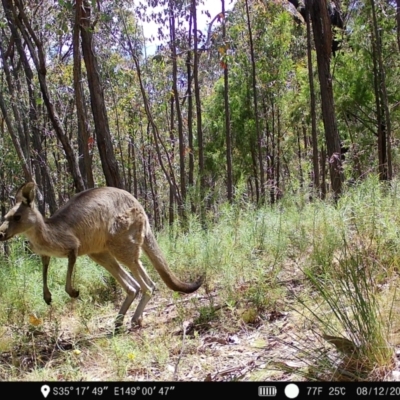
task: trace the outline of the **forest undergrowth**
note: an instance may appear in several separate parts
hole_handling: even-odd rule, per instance
[[[329,201],[309,200],[309,193],[297,193],[292,197],[285,197],[276,204],[255,208],[239,196],[234,205],[224,204],[208,212],[205,225],[192,216],[184,230],[178,223],[157,233],[157,237],[173,271],[183,280],[190,280],[206,272],[206,282],[197,293],[183,296],[168,290],[144,256],[145,267],[157,284],[157,289],[144,314],[143,327],[131,329],[128,317],[122,333],[113,336],[113,322],[124,296],[121,289],[105,270],[84,257],[78,259],[73,285],[80,290],[80,299],[70,299],[64,290],[67,260],[51,259],[48,285],[53,294],[53,304],[47,307],[42,297],[42,279],[40,259],[27,250],[22,239],[12,239],[9,257],[2,256],[0,274],[0,380],[11,380],[317,380],[358,381],[392,379],[398,368],[396,359],[400,327],[398,290],[400,261],[400,184],[395,180],[388,186],[371,177],[359,184],[347,189],[337,204]],[[134,312],[135,302],[127,316]]]

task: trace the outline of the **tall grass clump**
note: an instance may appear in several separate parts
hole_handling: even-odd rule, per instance
[[[377,265],[373,259],[369,259],[365,251],[350,249],[345,243],[343,252],[339,261],[333,267],[330,279],[324,280],[308,271],[307,275],[320,299],[317,307],[313,307],[303,302],[310,312],[312,320],[320,326],[320,337],[333,347],[336,352],[326,351],[326,346],[319,347],[315,364],[310,368],[309,373],[319,379],[334,380],[382,380],[394,366],[393,350],[388,341],[388,323],[381,309],[382,305],[379,300],[381,288],[376,283],[373,272]]]
[[[177,223],[166,228],[158,234],[158,239],[173,270],[183,279],[197,276],[205,272],[206,276],[205,290],[218,296],[218,301],[212,304],[219,307],[226,305],[230,309],[251,310],[249,314],[261,314],[266,310],[275,309],[277,302],[284,297],[285,288],[280,281],[282,269],[290,243],[289,232],[291,232],[292,218],[298,218],[293,204],[283,207],[264,206],[259,209],[242,201],[234,204],[222,204],[212,213],[208,213],[206,222],[201,222],[194,216],[187,218],[185,230]],[[207,309],[202,314],[215,316],[212,309]],[[153,275],[156,280],[160,279]]]
[[[398,228],[393,226],[391,215],[400,205],[400,199],[374,179],[370,178],[358,187],[351,190],[343,196],[336,208],[336,214],[340,215],[341,223],[335,226],[341,245],[333,254],[328,245],[324,250],[324,243],[316,249],[318,253],[326,253],[329,257],[325,258],[325,275],[320,274],[315,268],[304,268],[304,273],[311,285],[307,295],[303,293],[298,299],[302,307],[296,308],[305,318],[315,340],[312,344],[300,346],[301,353],[308,366],[303,372],[308,379],[350,381],[386,379],[394,366],[394,354],[393,347],[390,343],[390,330],[396,317],[394,310],[396,299],[396,292],[390,289],[398,285],[398,278],[393,272],[392,263],[398,256],[396,246],[387,247],[387,243],[398,242]]]

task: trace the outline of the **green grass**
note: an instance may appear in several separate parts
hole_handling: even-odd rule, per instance
[[[253,343],[262,343],[264,363],[245,377],[251,379],[362,380],[386,379],[393,367],[393,353],[400,343],[396,334],[400,327],[397,291],[400,261],[400,192],[396,181],[388,189],[372,177],[343,195],[337,205],[316,200],[310,203],[287,197],[275,206],[258,209],[244,203],[223,206],[209,215],[205,228],[196,217],[191,217],[183,231],[178,222],[158,233],[157,237],[173,271],[183,280],[192,280],[206,272],[206,282],[199,292],[190,296],[182,296],[168,290],[144,257],[145,267],[157,284],[157,291],[145,311],[143,328],[112,336],[113,322],[124,296],[121,289],[105,270],[84,257],[78,259],[73,283],[80,291],[80,299],[70,299],[64,290],[67,260],[51,260],[48,283],[54,300],[50,307],[43,302],[41,266],[38,257],[24,250],[21,238],[10,242],[11,256],[1,258],[0,285],[0,380],[202,380],[208,373],[217,378],[220,365],[236,365],[244,353],[251,358]],[[244,346],[234,358],[228,354]],[[134,309],[135,303],[127,316],[127,324]],[[238,378],[221,375],[226,380]],[[254,345],[255,354],[261,347]]]

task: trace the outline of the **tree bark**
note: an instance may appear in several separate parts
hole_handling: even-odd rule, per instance
[[[80,23],[83,55],[86,68],[91,101],[91,105],[96,133],[96,138],[103,171],[106,181],[107,186],[123,188],[123,183],[120,176],[111,137],[107,113],[104,98],[104,92],[101,80],[97,59],[94,50],[93,36],[91,22],[91,8],[87,0],[84,0],[82,9],[81,24]]]
[[[73,68],[74,86],[78,131],[79,165],[82,177],[85,184],[85,187],[90,188],[94,187],[94,180],[92,170],[92,156],[89,149],[89,141],[91,137],[89,127],[87,114],[81,82],[82,80],[81,62],[80,41],[80,26],[82,15],[83,0],[76,0],[75,11],[75,19],[73,29]]]
[[[172,163],[174,161],[175,151],[175,137],[174,133],[175,129],[175,120],[174,113],[175,115],[174,106],[175,102],[174,99],[174,95],[171,95],[170,102],[170,130],[171,152],[171,159]],[[175,199],[173,189],[170,185],[169,190],[169,223],[171,226],[174,222],[175,210],[174,203],[175,205]]]
[[[370,0],[372,16],[372,40],[373,54],[374,72],[375,92],[377,109],[378,131],[379,174],[381,180],[392,180],[392,175],[391,139],[391,123],[387,92],[386,88],[385,71],[382,54],[381,35],[377,20],[374,0]]]
[[[258,112],[257,85],[256,69],[256,65],[251,25],[249,9],[248,0],[245,0],[245,5],[247,20],[247,24],[249,35],[250,53],[251,57],[252,75],[253,102],[254,110],[254,115],[256,126],[256,132],[258,144],[258,159],[259,169],[261,197],[261,202],[265,201],[265,177],[263,157],[263,148],[262,137],[260,128],[260,124]]]
[[[10,24],[11,33],[18,52],[25,75],[26,85],[28,91],[29,103],[29,127],[27,128],[29,132],[26,136],[31,137],[33,149],[29,146],[30,150],[26,157],[32,157],[31,165],[32,167],[32,172],[35,176],[36,182],[38,186],[43,192],[43,196],[38,196],[38,209],[44,216],[47,202],[49,209],[51,215],[57,210],[58,206],[55,196],[54,186],[47,161],[47,157],[42,145],[43,136],[39,127],[38,106],[36,102],[37,96],[34,81],[34,74],[27,56],[18,30],[16,26]],[[5,73],[6,71],[6,61],[3,60]]]
[[[306,18],[307,34],[307,49],[308,71],[308,75],[310,90],[310,102],[311,124],[312,147],[313,159],[313,189],[315,193],[319,193],[320,197],[320,182],[319,165],[318,154],[319,156],[318,148],[317,125],[316,106],[316,102],[314,84],[314,77],[312,60],[311,27],[309,10],[307,10],[305,14]]]
[[[397,41],[399,52],[400,50],[400,0],[396,0],[396,14],[397,32]]]
[[[230,118],[229,95],[229,76],[227,56],[228,46],[226,42],[225,4],[225,0],[221,0],[222,6],[223,21],[222,28],[222,35],[224,43],[225,49],[225,59],[223,64],[224,72],[224,97],[225,119],[226,153],[227,182],[227,198],[230,203],[234,202],[233,201],[233,187],[232,164],[232,144],[231,125]]]
[[[194,185],[194,149],[193,126],[193,103],[192,80],[192,52],[190,49],[187,53],[186,65],[187,67],[187,76],[188,86],[187,90],[188,102],[188,110],[187,127],[188,131],[189,159],[188,184],[191,189]],[[189,20],[188,45],[189,49],[193,48],[192,47],[192,40],[193,8],[191,8]],[[194,213],[196,212],[196,207],[193,198],[191,198],[191,212]]]
[[[70,171],[73,178],[75,187],[78,192],[84,190],[84,184],[82,179],[74,152],[60,121],[51,98],[47,85],[45,56],[42,44],[33,30],[25,14],[22,3],[18,0],[14,0],[15,6],[12,0],[2,0],[2,2],[10,28],[17,26],[22,35],[29,50],[33,62],[37,71],[42,97],[55,132],[63,147]],[[18,8],[18,17],[16,7]]]
[[[175,105],[175,113],[177,120],[177,127],[179,143],[179,158],[180,180],[180,190],[183,204],[183,208],[179,206],[178,212],[182,217],[185,213],[184,207],[186,199],[186,182],[185,159],[185,143],[183,131],[183,125],[181,108],[179,98],[178,83],[177,85],[178,77],[177,52],[176,49],[176,33],[174,9],[174,1],[169,0],[169,12],[170,42],[170,46],[172,61],[172,89]]]
[[[332,36],[331,25],[328,13],[327,0],[306,0],[306,6],[309,10],[312,24],[317,57],[318,73],[321,92],[321,104],[329,164],[331,185],[335,200],[341,195],[343,183],[343,175],[341,157],[341,150],[339,134],[336,122],[332,83],[332,76],[330,70],[330,63],[332,48]]]
[[[0,107],[9,133],[21,164],[24,175],[25,181],[32,181],[32,170],[29,157],[29,144],[25,144],[25,136],[23,133],[23,129],[21,125],[22,118],[20,114],[13,83],[7,58],[1,42],[0,44],[1,59],[10,97],[11,108],[14,115],[14,124],[12,123],[11,118],[7,110],[6,102],[2,91],[0,91]]]
[[[199,67],[198,37],[197,18],[197,9],[196,0],[192,0],[191,5],[192,9],[193,23],[193,45],[194,53],[193,68],[194,90],[196,107],[197,129],[198,151],[198,163],[199,169],[198,171],[200,183],[200,202],[202,203],[204,199],[205,195],[205,190],[206,184],[204,166],[204,146],[202,122],[202,114],[200,92],[199,73]],[[200,211],[202,221],[204,216],[204,215],[203,215],[202,207]]]

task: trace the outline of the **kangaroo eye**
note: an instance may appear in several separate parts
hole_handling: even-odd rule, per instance
[[[20,221],[21,217],[21,215],[14,215],[13,218],[14,221],[16,222]]]

